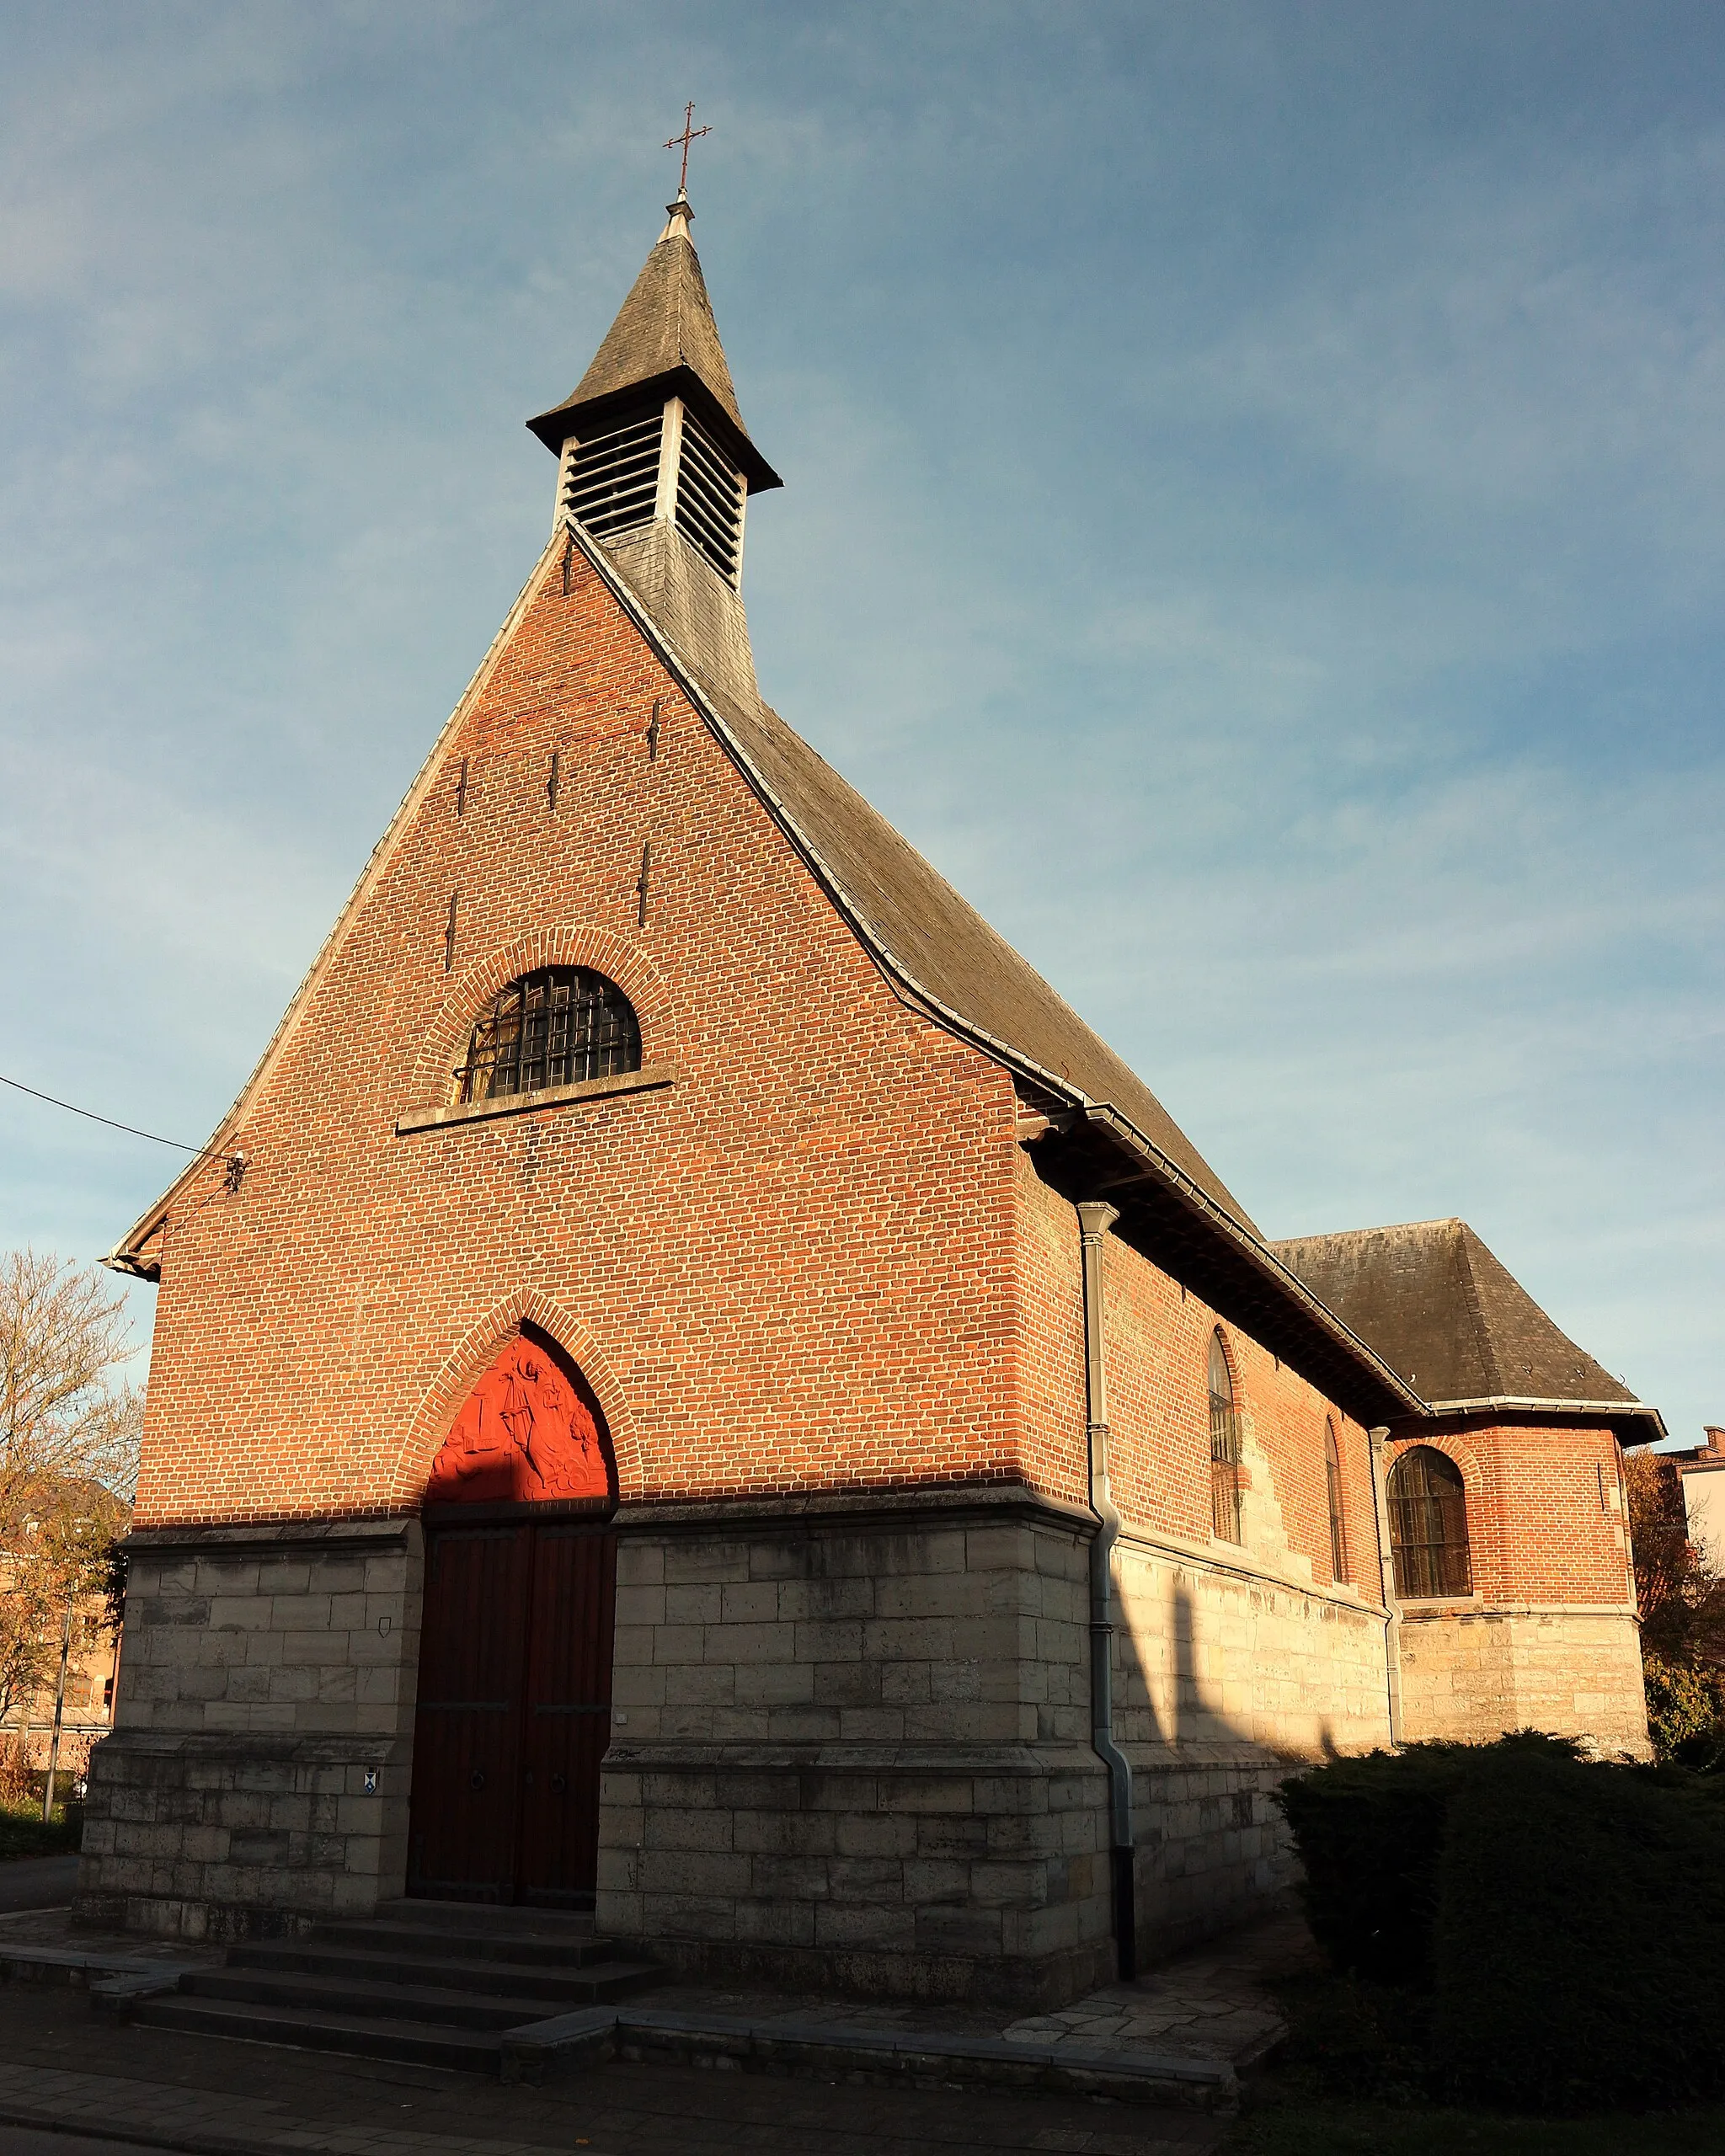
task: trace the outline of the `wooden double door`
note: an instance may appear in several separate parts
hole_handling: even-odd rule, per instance
[[[427,1524],[426,1571],[409,1826],[409,1892],[437,1898],[584,1905],[595,1886],[600,1767],[609,1741],[617,1538],[603,1519],[538,1518],[511,1509],[510,1515]]]

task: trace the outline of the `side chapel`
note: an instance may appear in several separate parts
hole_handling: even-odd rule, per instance
[[[1055,2003],[1250,1911],[1288,1877],[1271,1789],[1298,1762],[1428,1735],[1482,1738],[1530,1724],[1637,1754],[1647,1740],[1619,1449],[1663,1425],[1560,1331],[1459,1220],[1269,1243],[1140,1078],[760,696],[740,589],[747,511],[782,483],[745,427],[680,194],[638,280],[574,394],[529,423],[558,467],[552,536],[206,1158],[140,1219],[108,1262],[161,1286],[115,1728],[95,1755],[77,1904],[83,1921],[206,1939],[291,1930],[402,1896],[594,1908],[600,1927],[682,1972],[870,1992]]]

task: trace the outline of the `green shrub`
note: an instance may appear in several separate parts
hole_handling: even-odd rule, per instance
[[[1335,1971],[1392,1986],[1423,1989],[1432,1982],[1431,1931],[1436,1908],[1438,1862],[1448,1805],[1477,1758],[1477,1748],[1454,1742],[1411,1744],[1400,1753],[1338,1759],[1281,1785],[1275,1799],[1290,1822],[1304,1870],[1303,1899],[1311,1929]]]
[[[1442,2079],[1460,2095],[1555,2111],[1674,2103],[1725,2089],[1725,2025],[1718,2018],[1713,1989],[1725,1962],[1725,1812],[1667,1778],[1621,1766],[1580,1763],[1567,1748],[1520,1739],[1480,1749],[1450,1800],[1439,1869],[1434,1945],[1434,2062]]]
[[[1650,1734],[1658,1758],[1717,1772],[1725,1768],[1725,1707],[1722,1707],[1722,1684],[1718,1672],[1667,1662],[1648,1651],[1642,1656]]]

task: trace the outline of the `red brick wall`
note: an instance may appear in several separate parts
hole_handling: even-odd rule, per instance
[[[411,1505],[467,1386],[524,1314],[562,1337],[606,1408],[625,1497],[1027,1476],[1076,1492],[1075,1464],[1051,1468],[1044,1428],[1028,1443],[1013,1344],[1014,1096],[1004,1073],[900,1004],[590,568],[576,555],[567,595],[555,549],[380,855],[247,1109],[240,1139],[250,1163],[237,1195],[211,1173],[176,1200],[165,1247],[138,1524],[378,1510]],[[675,1066],[672,1088],[396,1137],[400,1111],[444,1101],[472,1019],[502,979],[547,958],[598,965],[637,1001],[646,1060]],[[649,836],[654,859],[647,926],[637,926],[637,878]],[[448,899],[459,890],[455,969],[444,970]],[[654,698],[663,699],[657,760],[644,740]],[[560,757],[555,814],[545,791],[553,748]],[[455,802],[461,760],[468,763],[465,814]]]
[[[1315,1583],[1329,1584],[1332,1573],[1324,1459],[1324,1420],[1334,1417],[1343,1474],[1343,1499],[1351,1583],[1375,1603],[1379,1577],[1367,1435],[1297,1373],[1114,1234],[1104,1245],[1107,1360],[1114,1494],[1129,1525],[1206,1544],[1211,1536],[1208,1360],[1210,1334],[1221,1323],[1251,1448],[1242,1481],[1279,1507],[1289,1550],[1310,1561]],[[1085,1410],[1079,1234],[1074,1207],[1039,1180],[1028,1156],[1017,1182],[1025,1318],[1026,1397],[1033,1422],[1068,1433],[1067,1446],[1081,1461]]]
[[[1569,1425],[1503,1424],[1470,1427],[1454,1422],[1434,1423],[1414,1434],[1398,1429],[1390,1459],[1423,1442],[1447,1454],[1461,1470],[1465,1485],[1472,1574],[1477,1592],[1487,1601],[1621,1605],[1631,1600],[1618,1446],[1610,1430]],[[1600,1476],[1607,1495],[1605,1509],[1600,1502]]]

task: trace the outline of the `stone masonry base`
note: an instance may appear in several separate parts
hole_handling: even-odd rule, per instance
[[[421,1564],[417,1520],[291,1523],[136,1531],[130,1539],[126,1620],[114,1732],[93,1750],[76,1914],[80,1924],[192,1939],[226,1940],[301,1930],[323,1917],[369,1913],[380,1897],[399,1892],[404,1866]]]
[[[377,1786],[406,1777],[406,1746],[346,1739],[272,1737],[258,1733],[220,1738],[159,1732],[120,1732],[92,1753],[90,1801],[74,1914],[79,1926],[216,1941],[295,1935],[325,1918],[369,1914],[378,1899],[381,1822]]]

